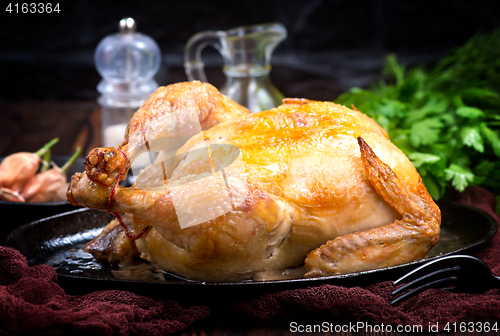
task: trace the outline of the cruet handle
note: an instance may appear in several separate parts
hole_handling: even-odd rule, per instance
[[[219,31],[204,31],[196,34],[189,39],[186,45],[184,55],[184,63],[185,71],[189,81],[198,80],[202,82],[208,82],[204,70],[204,64],[201,59],[201,53],[204,48],[208,46],[212,46],[224,56],[225,56],[223,51],[222,40],[225,35],[225,32]]]

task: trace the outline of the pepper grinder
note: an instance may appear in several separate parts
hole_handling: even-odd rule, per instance
[[[95,65],[102,79],[96,88],[100,94],[98,101],[101,111],[102,146],[107,147],[117,147],[123,142],[125,131],[129,121],[134,113],[149,96],[153,92],[159,87],[153,78],[159,69],[161,58],[160,50],[156,42],[149,36],[136,32],[136,22],[131,18],[123,18],[119,24],[119,32],[107,36],[100,41],[94,55]],[[133,160],[132,169],[135,177],[139,171],[150,163],[150,156],[146,153]]]

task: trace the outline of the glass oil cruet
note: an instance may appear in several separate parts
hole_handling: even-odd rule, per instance
[[[96,88],[100,94],[98,100],[101,110],[102,146],[107,147],[116,147],[123,142],[127,125],[133,114],[158,86],[153,77],[158,72],[161,59],[161,52],[156,42],[149,36],[136,32],[136,22],[131,18],[123,18],[119,24],[119,32],[107,36],[101,40],[97,47],[94,55],[95,65],[102,79]],[[151,162],[147,153],[138,157],[132,164],[133,173]]]
[[[273,52],[278,44],[286,38],[287,34],[286,28],[281,23],[267,23],[265,24],[237,27],[224,31],[205,31],[197,33],[188,40],[185,49],[185,70],[189,81],[196,80],[207,82],[201,55],[202,50],[207,46],[212,46],[220,52],[224,61],[223,71],[226,76],[226,83],[219,91],[253,112],[257,112],[270,109],[281,104],[284,95],[271,83],[269,76],[271,69],[270,61]]]

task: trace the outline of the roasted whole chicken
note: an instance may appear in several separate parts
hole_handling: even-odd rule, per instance
[[[422,259],[439,240],[441,214],[409,159],[388,139],[388,135],[375,121],[358,111],[328,102],[320,102],[301,99],[285,99],[280,107],[254,114],[225,97],[210,85],[194,81],[161,87],[144,103],[131,120],[123,143],[117,148],[95,148],[86,158],[86,172],[74,174],[66,195],[73,204],[112,212],[118,217],[84,248],[98,259],[123,262],[137,256],[161,269],[189,279],[212,281],[256,280],[285,277],[300,269],[299,276],[316,277],[375,269]],[[117,183],[125,177],[133,159],[147,150],[159,151],[155,162],[143,170],[132,187],[122,187]],[[168,144],[186,141],[174,154]],[[197,131],[185,120],[193,120],[193,116],[198,117]]]

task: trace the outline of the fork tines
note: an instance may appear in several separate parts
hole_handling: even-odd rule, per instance
[[[457,276],[461,269],[460,264],[464,256],[455,255],[457,256],[448,256],[431,261],[421,266],[401,277],[393,283],[395,286],[406,282],[406,284],[393,291],[391,295],[397,295],[409,289],[412,289],[392,301],[391,300],[391,305],[415,295],[429,288],[449,288],[454,286],[457,282]]]
[[[393,305],[400,301],[404,300],[409,297],[413,296],[429,288],[446,288],[453,287],[457,280],[457,276],[450,276],[442,277],[447,273],[451,273],[460,269],[458,266],[436,271],[411,281],[395,290],[390,294],[395,295],[403,292],[408,289],[413,288],[408,292],[391,301],[391,305]],[[396,280],[400,281],[401,279]]]

